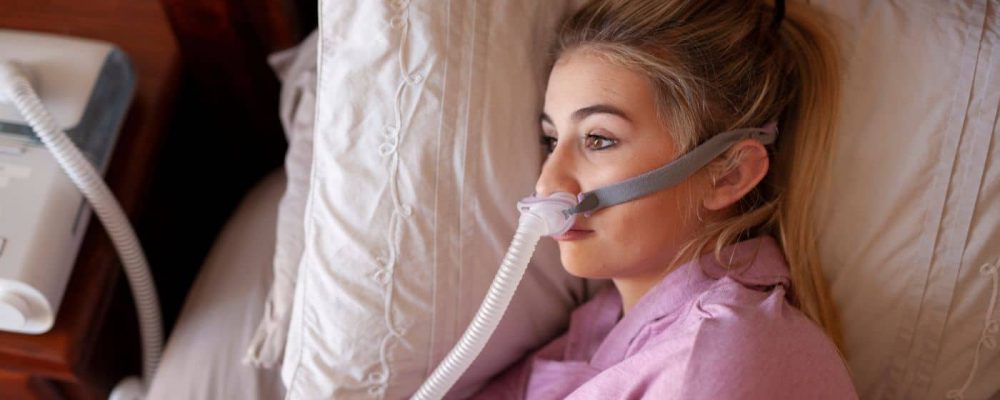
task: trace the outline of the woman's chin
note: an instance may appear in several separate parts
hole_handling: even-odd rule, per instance
[[[561,246],[561,262],[564,268],[567,272],[575,277],[593,279],[606,279],[611,276],[605,263],[596,255],[581,254],[581,252],[568,251]]]

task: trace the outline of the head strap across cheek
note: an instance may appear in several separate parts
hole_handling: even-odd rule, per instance
[[[663,166],[627,180],[588,192],[579,194],[579,202],[576,206],[565,211],[567,214],[592,213],[601,209],[633,200],[676,185],[684,180],[725,152],[734,144],[745,139],[755,139],[765,145],[773,143],[777,136],[777,123],[773,121],[760,128],[746,128],[720,133],[682,156]]]

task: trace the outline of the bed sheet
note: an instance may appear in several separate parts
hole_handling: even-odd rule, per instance
[[[189,294],[176,325],[166,346],[160,366],[153,380],[147,400],[281,399],[285,393],[276,369],[256,369],[240,362],[263,311],[265,299],[272,279],[272,264],[274,252],[277,206],[285,188],[286,179],[282,171],[276,171],[265,178],[247,195],[221,232]]]

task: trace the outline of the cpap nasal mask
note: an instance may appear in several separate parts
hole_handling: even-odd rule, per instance
[[[418,400],[441,399],[467,369],[482,350],[499,323],[511,299],[541,236],[555,236],[566,232],[572,227],[578,214],[588,215],[604,208],[634,200],[673,186],[687,178],[729,149],[733,144],[746,139],[755,139],[765,145],[773,143],[777,135],[777,122],[771,122],[761,128],[744,128],[718,134],[677,159],[663,166],[627,180],[577,195],[561,192],[545,196],[531,196],[523,199],[516,204],[520,214],[519,222],[511,244],[480,308],[460,340],[412,398]]]

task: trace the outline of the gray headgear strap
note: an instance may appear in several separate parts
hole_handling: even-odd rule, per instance
[[[777,122],[771,122],[761,128],[746,128],[720,133],[682,156],[663,166],[627,180],[588,192],[580,194],[578,205],[565,211],[566,214],[590,213],[608,207],[626,202],[676,185],[709,163],[739,141],[753,137],[765,145],[773,143],[777,135]]]

